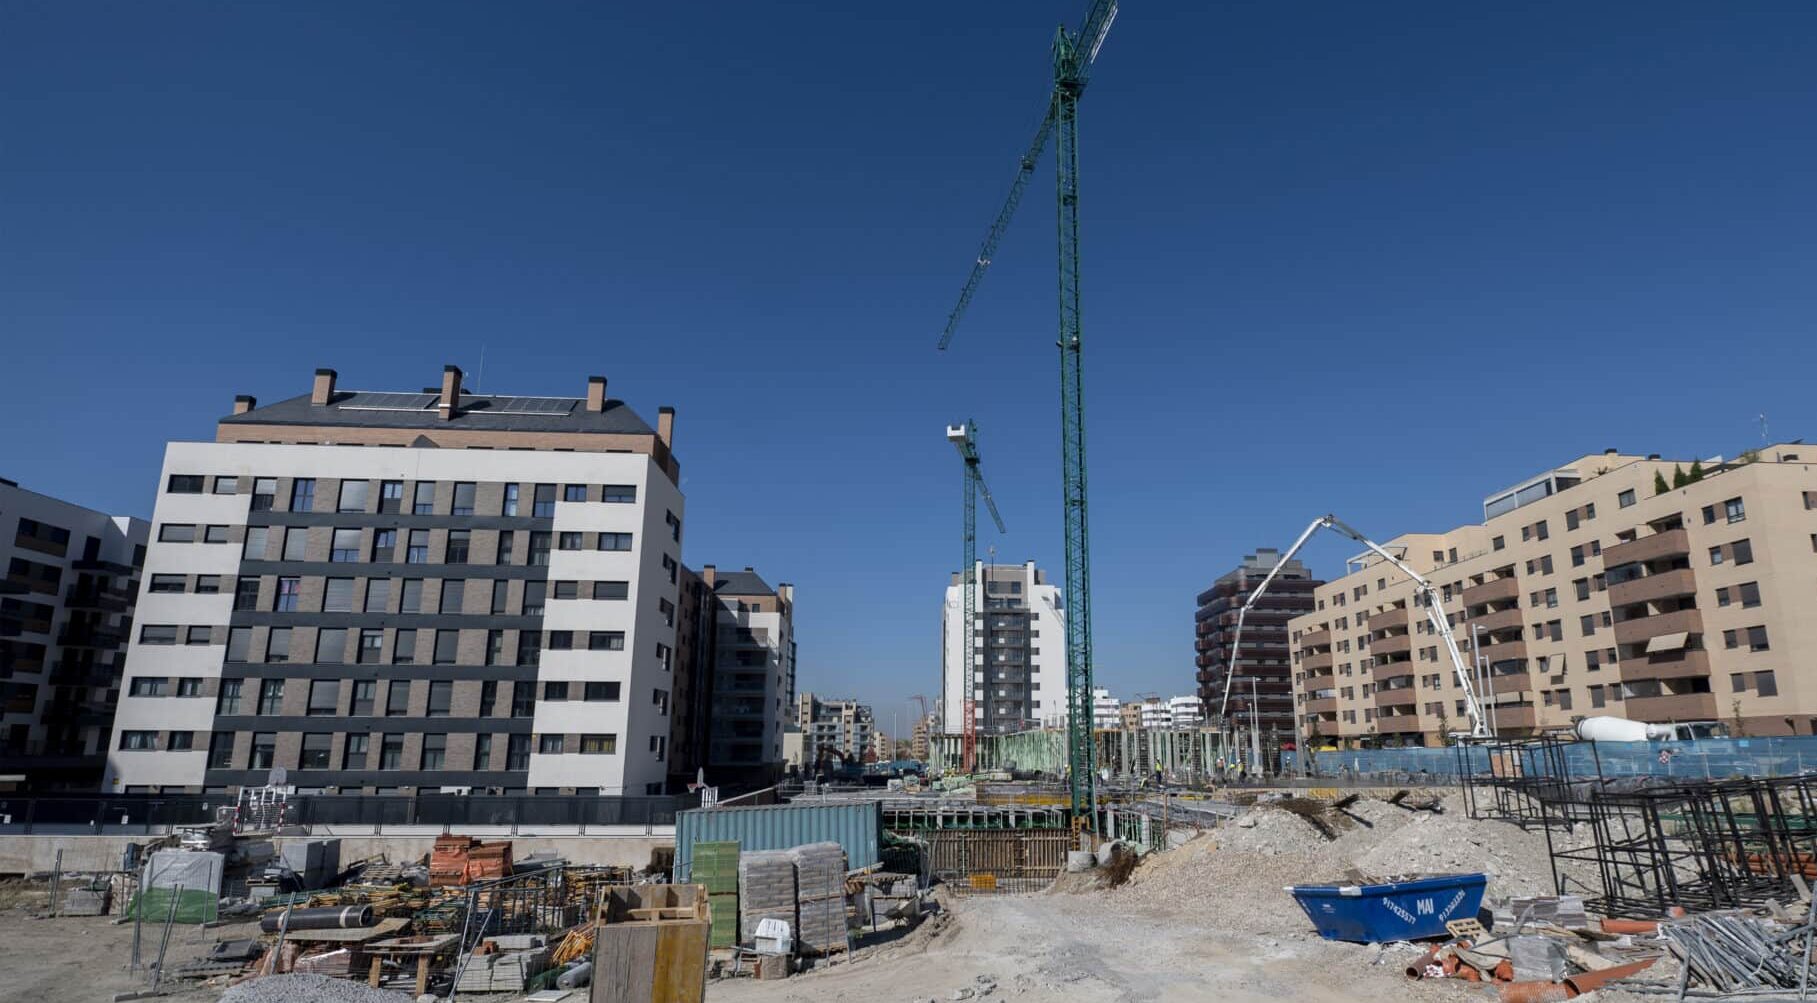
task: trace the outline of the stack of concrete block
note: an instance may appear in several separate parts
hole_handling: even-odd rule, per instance
[[[795,935],[798,948],[805,954],[823,954],[844,949],[847,945],[847,930],[845,896],[846,856],[843,847],[838,842],[822,842],[794,848],[787,852],[795,866],[797,885],[797,913],[799,920]]]
[[[786,851],[756,851],[741,853],[738,860],[738,899],[741,921],[741,942],[748,943],[754,940],[759,922],[767,918],[779,919],[788,923],[792,931],[797,925],[796,905],[797,901],[796,868],[790,853]]]

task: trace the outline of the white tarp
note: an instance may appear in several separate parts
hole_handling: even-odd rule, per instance
[[[1649,639],[1646,649],[1647,654],[1653,653],[1678,650],[1685,647],[1689,636],[1689,632],[1677,632],[1657,636]]]
[[[221,889],[225,858],[221,853],[174,850],[160,850],[151,854],[146,873],[146,883],[149,888],[169,889],[181,885],[186,892],[206,891],[218,897]]]

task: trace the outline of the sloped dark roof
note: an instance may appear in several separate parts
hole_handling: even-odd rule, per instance
[[[775,595],[775,590],[762,579],[760,575],[750,570],[717,572],[714,587],[716,593],[739,595]]]
[[[435,394],[421,393],[337,392],[328,405],[312,405],[307,393],[220,419],[223,424],[246,424],[441,429],[453,428],[498,431],[654,434],[654,429],[620,400],[607,400],[601,413],[588,412],[582,399],[462,394],[460,411],[447,422],[438,417]]]

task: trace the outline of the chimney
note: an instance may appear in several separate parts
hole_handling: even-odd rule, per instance
[[[594,375],[588,378],[588,388],[586,402],[586,411],[592,413],[599,413],[603,412],[606,399],[607,379],[603,376]]]
[[[701,579],[710,590],[716,585],[717,577],[716,566],[712,564],[704,564],[699,573]]]
[[[794,593],[794,588],[792,584],[784,582],[778,584],[777,589],[778,596],[783,602],[792,604]]]
[[[661,406],[659,412],[657,430],[657,437],[664,445],[672,450],[675,413],[674,407],[669,406]]]
[[[1604,455],[1618,455],[1619,451],[1615,448],[1609,448],[1604,451]]]
[[[325,405],[331,402],[335,389],[337,374],[335,370],[326,368],[320,368],[316,370],[311,399],[311,405]]]
[[[256,398],[249,395],[237,395],[234,400],[233,414],[236,415],[244,414],[252,410],[256,407]]]
[[[444,367],[438,412],[440,420],[451,420],[458,412],[460,403],[462,372],[458,366],[448,365]]]

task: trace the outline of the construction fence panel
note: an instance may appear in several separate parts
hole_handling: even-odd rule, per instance
[[[1689,741],[1618,742],[1574,742],[1565,747],[1566,764],[1571,777],[1656,777],[1691,780],[1744,776],[1794,775],[1817,767],[1817,736],[1788,736],[1784,737],[1704,739]],[[1311,756],[1312,775],[1334,778],[1394,775],[1403,780],[1423,775],[1456,778],[1460,769],[1473,773],[1487,773],[1492,769],[1487,750],[1479,748],[1401,748],[1320,752]],[[1297,763],[1290,763],[1289,770],[1297,771]]]
[[[1074,840],[1070,832],[1047,830],[945,830],[925,833],[930,873],[960,894],[1027,893],[1042,891],[1059,874]]]

